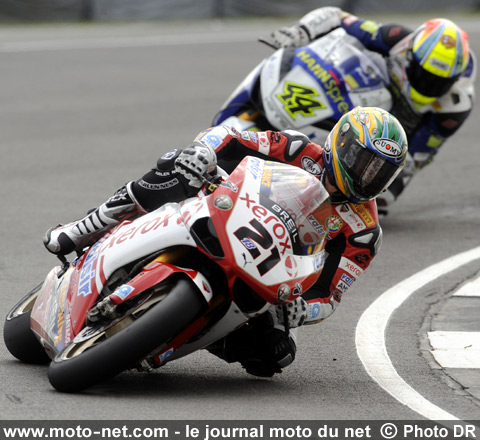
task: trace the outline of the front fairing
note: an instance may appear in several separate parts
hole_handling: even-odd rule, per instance
[[[69,284],[74,268],[70,267],[67,273],[63,274],[61,267],[57,266],[51,270],[44,281],[31,314],[31,327],[34,332],[41,341],[46,349],[49,356],[53,358],[72,338],[71,326],[72,324],[71,317],[68,306],[67,308]]]
[[[354,38],[350,36],[342,29],[337,29],[306,46],[294,49],[280,49],[268,59],[262,69],[260,80],[261,95],[265,115],[271,124],[278,129],[300,129],[328,120],[337,121],[345,113],[357,106],[376,106],[389,109],[391,105],[391,96],[388,90],[388,78],[384,60],[380,55],[368,51]]]
[[[331,213],[331,207],[327,192],[317,178],[299,168],[284,164],[264,161],[258,158],[248,157],[234,170],[227,182],[216,190],[207,200],[213,223],[221,245],[225,253],[225,257],[216,261],[224,270],[231,286],[238,276],[268,302],[276,304],[290,301],[310,287],[317,279],[325,258],[324,247],[326,232],[325,224]]]

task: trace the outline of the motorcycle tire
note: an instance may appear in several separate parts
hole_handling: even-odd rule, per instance
[[[69,393],[78,392],[116,375],[133,366],[146,357],[156,349],[176,336],[188,326],[206,308],[206,301],[191,280],[179,279],[165,298],[153,306],[137,319],[117,333],[90,347],[83,352],[81,346],[76,354],[75,344],[82,344],[74,341],[53,359],[48,370],[48,377],[51,384],[56,390]]]
[[[31,329],[30,320],[31,313],[42,284],[40,284],[15,305],[8,314],[5,321],[3,334],[5,344],[9,352],[16,358],[24,363],[35,364],[47,364],[51,360]]]

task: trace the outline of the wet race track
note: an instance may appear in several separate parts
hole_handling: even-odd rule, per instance
[[[50,387],[44,367],[21,365],[0,345],[0,368],[3,385],[0,397],[1,419],[145,419],[181,420],[196,419],[274,420],[284,418],[299,420],[391,420],[459,418],[464,420],[480,418],[480,370],[443,364],[434,359],[428,333],[466,330],[480,332],[480,327],[469,315],[480,316],[479,296],[451,296],[459,286],[475,277],[480,268],[477,251],[416,276],[424,269],[480,245],[479,149],[478,110],[437,156],[435,163],[419,174],[383,222],[384,244],[372,266],[345,296],[335,314],[324,323],[301,329],[297,361],[274,379],[260,379],[247,375],[238,364],[229,365],[203,351],[148,374],[129,372],[78,395],[59,394]],[[209,126],[216,111],[247,72],[271,51],[255,39],[277,25],[253,20],[246,23],[181,23],[177,25],[147,24],[88,26],[48,26],[0,29],[0,74],[1,198],[2,202],[0,276],[2,318],[21,297],[42,280],[57,260],[43,249],[42,235],[49,227],[83,216],[86,210],[98,205],[126,182],[137,178],[154,166],[158,156],[172,148],[186,146],[200,130]],[[480,54],[480,27],[477,20],[457,20],[469,33],[473,49]],[[414,277],[407,286],[395,287],[410,277]],[[470,348],[480,350],[476,339]]]

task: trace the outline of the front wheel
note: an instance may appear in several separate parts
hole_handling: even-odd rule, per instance
[[[77,392],[115,375],[133,366],[146,357],[154,350],[166,343],[186,328],[202,311],[206,305],[205,300],[191,281],[186,279],[179,279],[164,298],[134,320],[130,314],[115,326],[121,330],[111,335],[108,330],[94,333],[91,337],[77,337],[49,365],[48,375],[51,385],[56,389],[63,392]]]
[[[33,364],[46,364],[51,360],[31,329],[30,318],[32,310],[42,285],[41,283],[22,299],[9,313],[4,324],[4,341],[7,348],[12,355],[23,362]]]

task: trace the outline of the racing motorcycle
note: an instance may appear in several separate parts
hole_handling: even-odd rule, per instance
[[[213,125],[229,125],[238,130],[260,131],[294,129],[302,132],[318,143],[323,143],[330,131],[343,114],[357,106],[375,106],[389,110],[392,106],[392,98],[388,86],[388,74],[385,61],[380,54],[367,50],[357,39],[347,34],[344,29],[339,28],[332,31],[304,47],[279,49],[256,66],[226,101],[214,119]]]
[[[21,361],[32,363],[49,363],[48,378],[54,388],[63,392],[77,392],[131,368],[148,371],[209,346],[275,305],[284,305],[298,297],[315,282],[324,264],[325,223],[331,213],[330,198],[319,180],[303,169],[247,156],[229,176],[208,185],[208,193],[177,203],[169,203],[152,212],[132,220],[124,221],[81,252],[70,262],[61,256],[62,263],[51,270],[43,282],[22,299],[8,314],[4,327],[4,339],[9,352]]]

